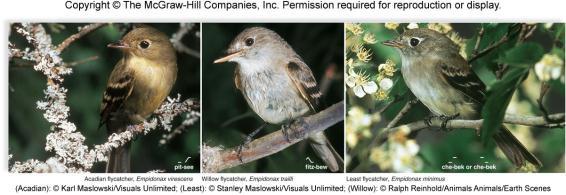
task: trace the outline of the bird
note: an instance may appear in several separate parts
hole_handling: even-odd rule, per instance
[[[436,116],[443,116],[445,120],[455,118],[462,119],[481,119],[481,111],[486,99],[486,86],[473,71],[468,63],[459,53],[460,47],[444,34],[433,30],[422,28],[405,30],[397,39],[384,41],[384,45],[395,48],[401,56],[401,73],[404,80],[410,90],[416,97],[421,102]],[[496,144],[510,161],[517,167],[525,166],[527,162],[539,167],[543,166],[535,155],[529,151],[503,124],[492,138]]]
[[[214,63],[233,62],[237,64],[234,73],[234,81],[237,89],[239,89],[251,109],[265,122],[271,124],[284,124],[303,116],[316,113],[322,96],[312,72],[309,67],[303,60],[283,38],[272,30],[262,27],[251,27],[244,30],[235,37],[226,51],[227,55],[214,61]],[[323,132],[310,135],[309,142],[315,152],[328,167],[330,171],[335,172],[343,169],[343,160],[333,147]]]
[[[167,35],[154,28],[147,25],[134,25],[133,29],[122,37],[120,41],[108,44],[107,47],[117,49],[121,52],[123,56],[114,67],[108,79],[106,88],[104,92],[100,109],[100,117],[99,128],[105,124],[109,135],[124,132],[129,125],[133,125],[140,124],[158,108],[169,94],[176,80],[177,74],[177,62],[176,52],[171,43]],[[131,172],[130,161],[130,142],[124,145],[116,148],[110,152],[106,168],[106,172]]]

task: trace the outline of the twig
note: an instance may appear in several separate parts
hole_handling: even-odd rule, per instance
[[[554,120],[549,117],[549,114],[543,103],[544,98],[550,88],[550,85],[545,81],[544,80],[541,84],[539,96],[540,97],[536,100],[539,107],[539,108],[543,114],[543,116],[547,122],[554,123],[559,122],[558,120]]]
[[[196,24],[190,23],[181,23],[179,28],[177,32],[173,34],[171,40],[170,40],[174,47],[174,48],[180,52],[182,52],[192,56],[196,58],[200,58],[200,53],[188,47],[182,43],[182,39],[186,34],[190,32],[195,25]]]
[[[522,43],[531,36],[536,28],[536,25],[521,24],[521,26],[516,44],[517,45]],[[499,64],[499,66],[495,73],[498,80],[502,78],[504,73],[505,73],[509,66],[508,64]]]
[[[238,156],[238,147],[223,149],[220,147],[211,147],[204,145],[202,154],[203,158],[203,172],[218,172],[223,170],[229,168],[248,163],[276,153],[307,138],[311,134],[321,132],[335,124],[343,120],[344,106],[344,102],[342,101],[322,111],[313,115],[295,120],[287,130],[290,134],[287,141],[282,129],[250,142],[241,152],[241,162]]]
[[[95,30],[107,24],[108,23],[96,23],[94,24],[90,24],[80,28],[79,32],[76,33],[72,35],[67,38],[57,46],[56,51],[58,51],[60,53],[67,48],[70,44],[86,35]]]
[[[468,61],[469,65],[470,64],[479,58],[487,54],[496,48],[510,40],[511,36],[518,32],[512,33],[511,32],[511,31],[514,26],[513,24],[509,29],[499,40],[480,51],[479,52],[475,52]]]
[[[485,29],[482,26],[480,30],[478,33],[477,38],[472,54],[473,56],[477,56],[479,51],[479,46],[484,34]]]
[[[409,101],[408,101],[395,117],[387,124],[386,128],[391,128],[395,126],[402,118],[412,107],[412,106],[418,102],[418,100],[414,99]]]
[[[220,127],[226,127],[231,124],[242,119],[253,116],[254,114],[253,112],[249,111],[243,114],[238,115],[229,119],[220,125]]]
[[[553,120],[557,120],[560,122],[552,123],[546,121],[545,117],[541,116],[528,116],[506,115],[503,121],[503,123],[537,127],[545,128],[549,128],[564,127],[564,121],[565,113],[560,113],[558,114],[554,114],[547,116]],[[387,128],[380,132],[377,137],[381,139],[385,139],[390,133],[396,132],[402,129],[407,129],[407,128],[411,131],[415,131],[429,127],[424,120],[392,128]],[[465,120],[457,119],[447,121],[446,128],[451,129],[464,128],[475,129],[480,129],[483,123],[483,119],[475,120]],[[442,126],[443,120],[439,118],[431,118],[430,121],[430,127],[441,128]]]
[[[18,49],[14,44],[10,43],[8,43],[9,53],[9,59],[16,58],[20,58],[24,56],[25,54],[22,50]]]
[[[75,61],[64,64],[64,66],[69,67],[71,67],[82,64],[92,61],[96,60],[100,57],[96,56],[90,56],[92,57],[88,57],[88,58]]]
[[[178,135],[182,134],[186,129],[193,125],[200,120],[201,116],[199,112],[195,110],[199,110],[198,109],[194,109],[193,111],[189,111],[186,115],[185,119],[182,123],[167,134],[163,136],[159,143],[160,145],[164,145],[168,143],[174,138]]]
[[[418,103],[418,100],[417,99],[414,99],[407,101],[404,106],[398,113],[386,126],[386,128],[391,128],[395,126],[402,118],[412,107],[414,104]],[[375,136],[371,141],[369,145],[368,144],[368,148],[372,148],[379,143],[382,138],[379,136]]]

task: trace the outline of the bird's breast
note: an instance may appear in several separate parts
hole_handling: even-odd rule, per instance
[[[286,72],[273,70],[266,70],[240,75],[242,87],[243,88],[242,93],[247,101],[252,110],[266,122],[274,124],[278,124],[303,115],[309,111],[307,103],[303,100],[290,79],[286,74]]]
[[[135,78],[133,91],[127,102],[126,108],[137,115],[134,117],[146,119],[155,110],[161,105],[169,93],[176,79],[176,71],[168,69],[162,65],[153,64],[152,62],[144,61],[137,61],[135,65],[140,67],[135,68],[134,71]]]

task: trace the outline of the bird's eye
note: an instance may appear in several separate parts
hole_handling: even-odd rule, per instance
[[[254,39],[252,38],[247,38],[245,41],[245,45],[248,46],[250,46],[254,44]]]
[[[144,40],[139,43],[139,47],[143,49],[147,49],[150,45],[150,43],[148,41]]]
[[[414,37],[410,39],[410,45],[413,47],[417,46],[420,42],[421,41],[417,38],[414,38]]]

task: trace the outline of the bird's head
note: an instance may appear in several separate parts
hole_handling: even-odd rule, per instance
[[[214,63],[233,62],[243,64],[247,62],[262,62],[272,60],[276,60],[279,58],[283,58],[288,57],[289,54],[295,54],[287,42],[282,39],[277,33],[269,29],[261,27],[252,27],[246,29],[236,36],[229,46],[226,52],[227,55],[214,61]],[[265,63],[251,63],[249,64],[265,65]]]
[[[398,37],[397,39],[385,41],[383,43],[384,45],[396,48],[403,56],[408,58],[415,57],[419,57],[445,53],[448,52],[458,52],[459,50],[458,46],[451,40],[443,34],[433,30],[420,28],[407,30]]]
[[[113,43],[108,44],[108,47],[118,49],[124,52],[125,55],[129,55],[137,57],[141,57],[148,60],[161,61],[169,61],[176,62],[176,52],[171,43],[167,35],[160,31],[152,27],[145,25],[135,25],[133,29],[124,36],[120,41]]]

